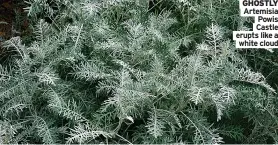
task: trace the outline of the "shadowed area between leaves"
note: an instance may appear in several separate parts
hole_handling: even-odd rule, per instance
[[[26,35],[27,30],[29,30],[28,27],[29,24],[23,9],[24,2],[20,0],[0,0],[0,62],[2,63],[8,56],[9,55],[6,50],[3,49],[2,46],[1,46],[4,41],[16,36],[22,36]]]

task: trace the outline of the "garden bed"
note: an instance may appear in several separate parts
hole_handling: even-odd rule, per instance
[[[10,38],[18,36],[23,37],[28,36],[29,33],[30,35],[30,31],[28,21],[26,14],[26,12],[24,12],[24,7],[25,5],[23,1],[17,0],[18,1],[10,0],[1,0],[0,5],[0,61],[7,57],[8,53],[1,47],[1,43],[6,40],[10,39]]]

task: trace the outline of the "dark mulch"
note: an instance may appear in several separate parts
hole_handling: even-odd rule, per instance
[[[26,15],[23,8],[24,8],[24,1],[22,0],[0,0],[0,63],[3,59],[3,58],[7,57],[8,53],[2,48],[1,47],[1,42],[2,42],[9,39],[9,38],[17,36],[22,36],[26,35],[26,32],[29,31],[28,26],[28,21]]]
[[[2,41],[11,37],[12,36],[12,32],[14,13],[12,0],[0,0],[0,31],[0,41]]]

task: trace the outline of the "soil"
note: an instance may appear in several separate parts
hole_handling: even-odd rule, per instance
[[[12,0],[2,0],[0,3],[1,4],[0,7],[0,41],[6,40],[7,39],[11,37],[12,33],[12,26],[14,15]]]
[[[0,0],[0,41],[6,40],[12,37],[17,36],[21,36],[28,28],[28,21],[26,15],[23,8],[24,8],[24,2],[20,0]]]
[[[26,31],[29,30],[28,27],[28,21],[26,15],[23,8],[24,8],[24,4],[23,0],[0,0],[0,62],[7,54],[3,48],[1,47],[1,43],[6,40],[7,40],[12,37],[18,36],[22,36],[26,35]]]

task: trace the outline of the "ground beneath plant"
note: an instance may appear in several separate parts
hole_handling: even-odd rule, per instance
[[[12,0],[1,0],[0,3],[1,4],[0,7],[0,41],[2,41],[11,37],[12,33],[12,25],[14,16],[13,5]]]
[[[6,54],[1,46],[2,42],[9,39],[10,38],[15,36],[19,36],[26,35],[26,30],[28,30],[28,21],[25,13],[23,7],[24,2],[21,0],[0,0],[0,61]]]

